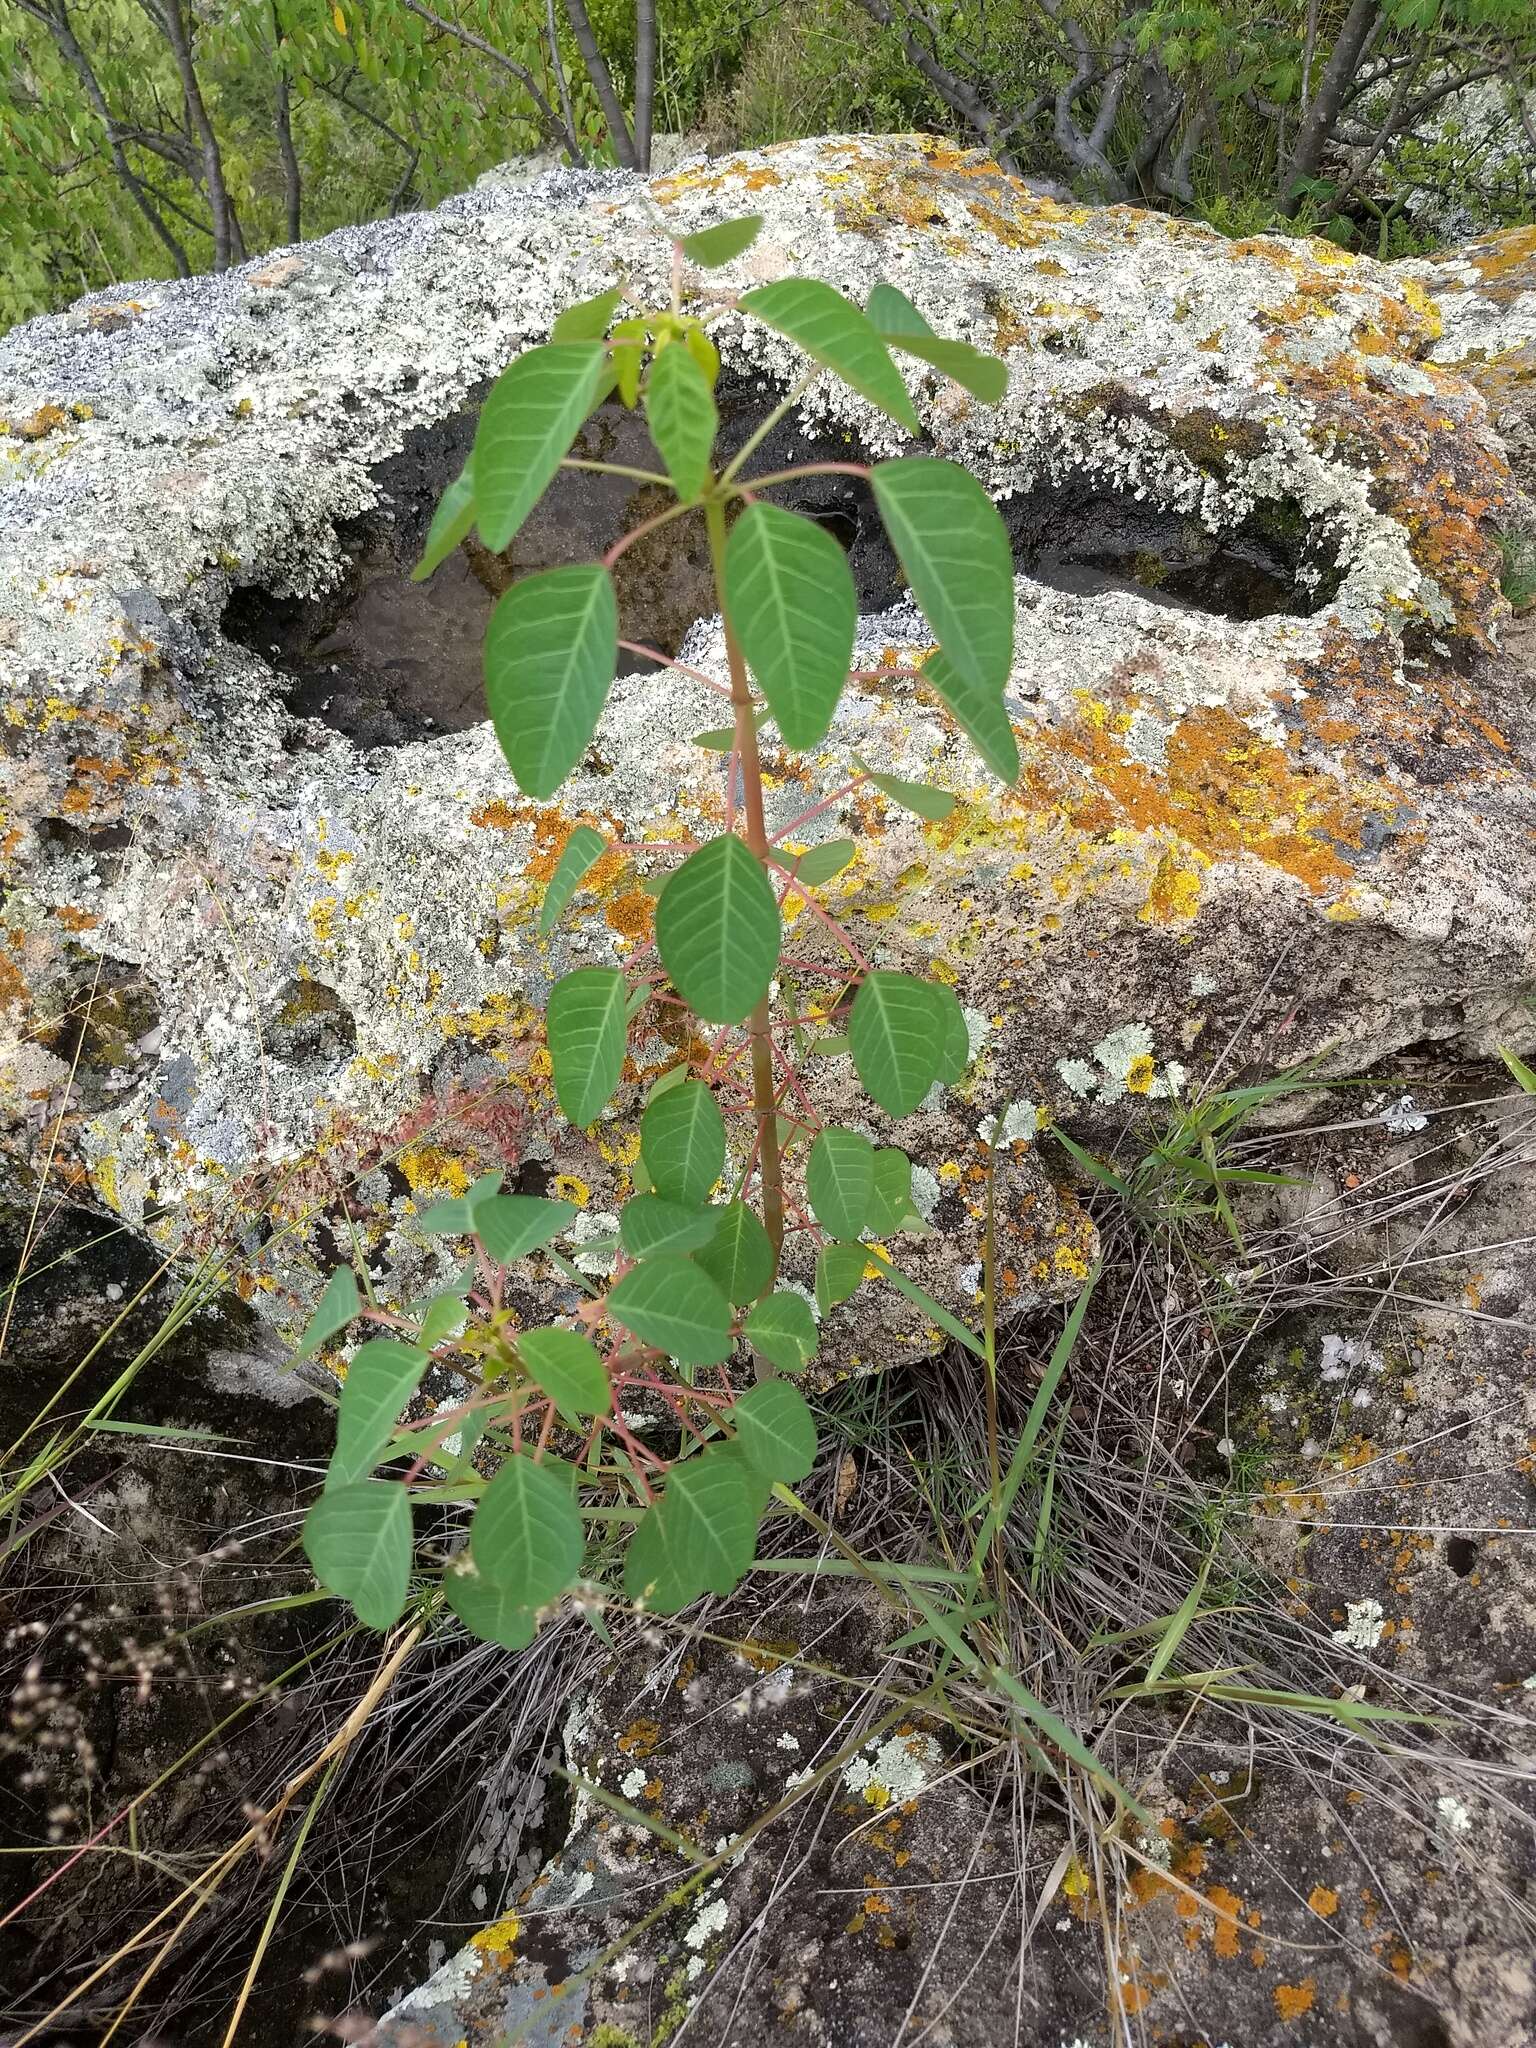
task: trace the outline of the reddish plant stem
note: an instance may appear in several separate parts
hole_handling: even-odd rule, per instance
[[[729,698],[731,693],[728,685],[721,683],[703,671],[647,645],[621,638],[618,644],[620,648],[668,668],[674,669],[699,682],[718,694]]]
[[[866,480],[871,476],[870,466],[852,463],[828,462],[803,465],[764,475],[754,476],[747,481],[753,491],[760,491],[771,486],[815,475],[847,475]],[[739,490],[745,486],[735,486]]]

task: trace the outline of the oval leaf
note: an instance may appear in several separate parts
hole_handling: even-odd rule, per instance
[[[958,800],[954,795],[937,789],[930,785],[876,772],[856,756],[856,763],[865,776],[892,802],[927,821],[940,822],[949,816]]]
[[[392,1435],[402,1410],[415,1393],[429,1361],[424,1350],[391,1337],[364,1342],[349,1365],[340,1395],[336,1442],[326,1482],[347,1486],[368,1477]]]
[[[758,1524],[769,1491],[768,1484],[732,1445],[717,1445],[673,1471],[662,1499],[645,1512],[637,1526],[625,1557],[624,1586],[629,1597],[660,1613],[674,1613],[706,1591],[727,1595],[752,1565]]]
[[[539,935],[546,937],[552,930],[585,876],[605,849],[606,842],[602,834],[592,827],[584,824],[575,827],[566,842],[554,873],[546,887],[538,922]]]
[[[945,1056],[949,1006],[958,1009],[957,999],[947,987],[898,972],[878,970],[866,974],[850,1011],[848,1031],[854,1063],[865,1088],[888,1114],[899,1119],[916,1109],[940,1075]]]
[[[557,1098],[563,1114],[574,1124],[584,1128],[595,1120],[615,1090],[621,1074],[627,1034],[627,987],[623,975],[616,969],[584,968],[562,977],[551,989],[546,1018],[547,1034]]]
[[[679,499],[688,502],[700,496],[708,479],[710,459],[718,426],[718,415],[707,376],[687,350],[674,344],[661,349],[654,361],[646,385],[644,405],[652,440],[663,460]]]
[[[791,1291],[779,1291],[754,1307],[744,1324],[744,1333],[755,1349],[781,1371],[798,1372],[804,1369],[814,1355],[818,1342],[815,1315],[803,1297]]]
[[[768,1380],[754,1387],[733,1404],[729,1414],[737,1446],[750,1465],[765,1479],[793,1485],[807,1476],[816,1460],[817,1434],[810,1410],[798,1390],[782,1380]]]
[[[555,320],[550,332],[552,343],[582,342],[602,339],[606,335],[609,323],[622,297],[622,288],[615,287],[566,308]]]
[[[466,1561],[467,1569],[449,1568],[443,1575],[443,1590],[449,1605],[476,1638],[514,1650],[524,1649],[537,1634],[537,1611],[518,1603],[514,1594],[487,1581]]]
[[[504,1171],[494,1170],[479,1177],[463,1196],[447,1198],[429,1206],[419,1219],[419,1227],[428,1234],[453,1235],[470,1235],[475,1228],[475,1215],[479,1205],[496,1195],[504,1177]]]
[[[412,1554],[412,1520],[409,1498],[402,1485],[366,1479],[360,1483],[327,1489],[310,1509],[303,1528],[303,1548],[318,1579],[331,1592],[349,1602],[365,1626],[384,1631],[400,1618],[407,1598]]]
[[[623,1211],[619,1243],[630,1257],[640,1259],[668,1252],[690,1252],[708,1244],[715,1235],[719,1211],[671,1201],[654,1192],[634,1195]]]
[[[732,1349],[730,1305],[717,1284],[687,1257],[668,1253],[633,1267],[607,1296],[611,1317],[641,1340],[688,1366],[722,1363]]]
[[[345,1327],[357,1314],[361,1305],[355,1273],[351,1267],[340,1267],[333,1272],[294,1355],[295,1363],[310,1356]]]
[[[815,1274],[815,1289],[818,1306],[823,1316],[856,1293],[863,1279],[867,1261],[863,1247],[835,1242],[824,1247],[818,1256]]]
[[[445,490],[430,525],[421,558],[412,574],[412,581],[423,581],[431,576],[444,559],[457,550],[475,524],[477,515],[471,464],[466,462],[464,470]]]
[[[831,1235],[838,1238],[857,1238],[865,1227],[873,1194],[874,1174],[874,1146],[863,1135],[834,1127],[822,1130],[813,1145],[806,1170],[806,1190],[816,1218]]]
[[[672,876],[656,908],[656,942],[668,974],[685,1003],[707,1022],[740,1023],[766,994],[777,963],[780,944],[779,908],[763,869],[739,837],[728,833],[700,847]]]
[[[789,339],[814,360],[833,370],[840,378],[913,435],[921,430],[909,395],[883,340],[865,314],[829,285],[814,279],[788,278],[746,292],[739,301],[741,308]]]
[[[898,289],[883,281],[872,287],[866,307],[868,317],[882,337],[889,341],[905,337],[934,338],[934,330],[919,309]]]
[[[611,1391],[606,1369],[594,1346],[576,1331],[550,1327],[520,1332],[515,1341],[517,1353],[536,1384],[551,1397],[572,1427],[579,1417],[607,1413],[611,1406]]]
[[[475,1206],[474,1229],[490,1258],[505,1266],[552,1241],[564,1232],[577,1212],[574,1203],[532,1196],[498,1194]]]
[[[857,854],[853,840],[838,839],[821,843],[808,849],[793,860],[792,873],[796,882],[808,886],[816,886],[833,878],[850,864]]]
[[[479,530],[487,547],[497,553],[508,545],[553,478],[576,433],[591,410],[607,372],[606,350],[598,340],[551,343],[531,349],[513,361],[495,382],[481,413],[471,454]]]
[[[719,1220],[707,1246],[695,1255],[695,1264],[715,1281],[730,1302],[738,1305],[753,1301],[769,1287],[774,1276],[775,1262],[772,1244],[766,1229],[753,1210],[741,1201],[733,1201],[711,1214]]]
[[[912,1164],[905,1153],[895,1147],[876,1150],[874,1165],[874,1187],[866,1226],[873,1236],[881,1237],[898,1232],[921,1219],[914,1214],[911,1191]]]
[[[695,232],[681,239],[679,246],[687,259],[703,268],[716,268],[728,263],[741,254],[755,241],[762,227],[762,216],[749,215],[720,223],[713,227]]]
[[[470,1532],[470,1555],[482,1580],[507,1594],[518,1605],[536,1609],[558,1598],[578,1577],[584,1549],[584,1525],[568,1484],[556,1471],[519,1454],[504,1461],[475,1510]]]
[[[601,563],[552,569],[523,579],[499,598],[483,643],[488,706],[499,742],[521,790],[537,799],[549,798],[580,761],[592,737],[614,678],[618,646],[617,602],[612,579]]]
[[[1011,674],[1014,630],[1013,560],[1007,533],[996,507],[980,483],[957,464],[935,458],[913,457],[877,464],[870,478],[880,512],[912,591],[955,671],[971,688],[1000,696]]]
[[[940,649],[931,656],[923,670],[925,679],[932,683],[989,768],[1006,784],[1018,781],[1020,761],[1016,737],[1001,694],[968,683]]]
[[[696,1207],[707,1200],[724,1168],[726,1146],[723,1118],[711,1090],[701,1082],[689,1079],[652,1098],[641,1120],[641,1158],[657,1194],[675,1202]]]
[[[768,502],[751,505],[732,526],[726,548],[724,578],[725,608],[786,743],[798,748],[814,747],[825,736],[845,681],[857,629],[857,598],[846,555],[835,539],[814,522]]]

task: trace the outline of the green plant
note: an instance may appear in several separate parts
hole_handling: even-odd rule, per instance
[[[1516,613],[1522,613],[1536,606],[1536,538],[1529,534],[1507,533],[1500,536],[1502,592]]]
[[[560,1111],[579,1127],[596,1120],[620,1084],[630,1022],[648,1001],[678,1006],[721,1034],[698,1074],[683,1062],[655,1083],[640,1122],[640,1189],[622,1212],[612,1284],[596,1288],[556,1250],[553,1262],[589,1298],[558,1327],[522,1329],[506,1305],[506,1268],[557,1243],[574,1219],[569,1203],[502,1192],[494,1174],[422,1219],[426,1231],[471,1239],[475,1255],[458,1284],[401,1318],[364,1299],[350,1268],[335,1273],[304,1344],[311,1352],[361,1317],[389,1331],[362,1344],[346,1375],[327,1485],[306,1520],[305,1547],[318,1576],[374,1628],[396,1622],[410,1597],[416,1501],[474,1507],[467,1545],[445,1568],[445,1597],[473,1632],[511,1646],[532,1638],[540,1611],[622,1564],[625,1594],[664,1612],[733,1586],[750,1566],[764,1509],[810,1470],[818,1439],[807,1403],[786,1378],[809,1365],[818,1337],[811,1300],[778,1282],[787,1229],[819,1234],[814,1296],[823,1314],[860,1287],[868,1263],[976,1349],[956,1320],[865,1243],[916,1223],[906,1154],[817,1121],[799,1071],[835,1038],[882,1111],[903,1118],[966,1065],[968,1035],[956,996],[939,982],[873,967],[814,893],[853,853],[842,841],[793,857],[765,818],[759,730],[770,720],[790,748],[825,740],[852,661],[858,605],[847,561],[832,537],[763,494],[815,468],[749,475],[751,458],[818,376],[831,373],[914,435],[919,424],[893,351],[916,358],[994,403],[1007,385],[1001,363],[934,333],[902,293],[881,284],[863,311],[821,281],[789,278],[736,295],[712,291],[698,275],[743,253],[761,223],[732,220],[674,243],[670,304],[632,310],[620,285],[562,314],[548,343],[515,359],[488,395],[467,469],[443,496],[417,574],[425,577],[476,529],[485,548],[504,550],[553,479],[583,421],[610,391],[643,410],[665,471],[630,471],[671,497],[597,562],[525,576],[501,596],[486,633],[489,712],[516,782],[533,799],[549,799],[585,754],[614,678],[620,640],[612,565],[641,533],[684,516],[705,522],[725,633],[731,728],[699,737],[725,753],[735,827],[685,848],[657,900],[654,973],[581,966],[554,984],[547,1010],[547,1041]],[[1019,762],[1003,699],[1013,648],[1013,562],[1000,515],[979,483],[952,462],[907,455],[851,471],[866,480],[938,646],[920,672],[998,775],[1011,779]],[[716,457],[718,352],[708,330],[730,311],[749,316],[797,345],[810,366],[732,459]],[[433,1357],[471,1362],[478,1382],[456,1407],[401,1425]],[[781,903],[801,897],[841,956],[781,969]],[[545,897],[541,926],[551,930],[604,845],[589,828],[572,835]],[[867,783],[924,818],[943,816],[951,798],[852,763],[847,788]],[[625,1420],[625,1402],[650,1401],[668,1422],[670,1456],[643,1443]],[[741,1392],[727,1368],[742,1341],[757,1359],[758,1383]],[[718,1093],[748,1129],[733,1153]],[[747,1106],[738,1113],[719,1082],[740,1073]],[[826,981],[809,1023],[802,984]],[[376,1468],[403,1457],[404,1477],[380,1480]],[[482,1445],[497,1469],[487,1480],[472,1460]]]

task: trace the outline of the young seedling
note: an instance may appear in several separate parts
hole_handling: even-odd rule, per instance
[[[836,377],[914,437],[920,426],[895,356],[909,356],[995,404],[1007,385],[1001,362],[935,332],[902,293],[880,284],[863,310],[820,280],[789,278],[730,297],[687,281],[750,247],[761,222],[730,220],[674,243],[670,304],[621,317],[620,287],[571,308],[501,375],[485,402],[468,465],[440,502],[417,574],[425,577],[462,544],[506,550],[563,465],[645,479],[671,497],[597,561],[525,575],[499,597],[484,643],[489,714],[514,779],[528,797],[549,800],[585,756],[615,677],[621,643],[613,566],[639,534],[684,517],[704,523],[725,639],[730,723],[701,739],[725,756],[731,828],[690,848],[664,880],[655,911],[655,962],[576,968],[553,986],[545,1020],[557,1103],[573,1125],[592,1125],[618,1089],[632,1020],[649,1000],[676,1003],[717,1034],[708,1059],[667,1072],[652,1090],[639,1125],[644,1185],[623,1210],[609,1281],[596,1287],[555,1248],[575,1217],[568,1203],[502,1193],[497,1175],[425,1215],[425,1230],[472,1241],[474,1257],[456,1286],[402,1320],[364,1301],[349,1270],[334,1276],[302,1348],[333,1341],[360,1315],[382,1329],[355,1353],[341,1391],[336,1452],[303,1536],[316,1575],[371,1627],[389,1628],[406,1608],[416,1567],[413,1503],[474,1504],[467,1545],[441,1569],[445,1599],[478,1636],[515,1647],[532,1639],[541,1612],[602,1575],[621,1550],[624,1593],[659,1612],[732,1588],[750,1566],[769,1495],[804,1478],[818,1448],[810,1408],[790,1381],[815,1355],[818,1320],[806,1295],[779,1283],[787,1231],[815,1233],[815,1303],[823,1316],[861,1286],[873,1240],[913,1225],[910,1160],[852,1130],[821,1126],[800,1074],[818,1046],[806,1030],[806,988],[823,977],[813,1008],[881,1110],[903,1118],[968,1062],[967,1029],[955,994],[938,980],[873,967],[816,892],[856,854],[852,841],[786,850],[810,817],[865,783],[928,821],[944,817],[953,799],[852,760],[843,789],[775,831],[766,814],[759,740],[770,722],[790,749],[826,741],[853,659],[858,605],[846,557],[832,536],[763,493],[831,470],[865,480],[937,646],[921,666],[880,672],[933,687],[995,774],[1012,781],[1019,761],[1003,698],[1013,658],[1013,564],[1004,525],[983,486],[955,463],[922,455],[751,473],[753,457],[818,377]],[[761,322],[809,358],[806,372],[733,456],[718,452],[716,325],[730,316]],[[642,411],[664,471],[642,472],[570,457],[572,442],[596,406],[612,395]],[[541,1251],[588,1297],[558,1325],[526,1330],[505,1307],[507,1269]],[[607,843],[590,825],[572,832],[545,895],[539,930],[551,932]],[[402,1424],[434,1355],[478,1376],[460,1405]],[[784,905],[797,896],[836,949],[827,964],[783,961]],[[671,1424],[665,1451],[644,1443],[624,1418],[647,1401]],[[755,1385],[732,1369],[744,1343],[758,1360]],[[880,1258],[879,1269],[924,1303],[928,1297]],[[747,1124],[731,1156],[726,1115]],[[712,680],[672,662],[689,687]]]

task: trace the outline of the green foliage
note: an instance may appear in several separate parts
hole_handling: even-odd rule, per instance
[[[780,922],[778,906],[765,871],[740,838],[729,833],[707,843],[687,859],[669,881],[656,910],[656,940],[661,959],[679,995],[704,1021],[739,1024],[767,993],[779,956]]]
[[[509,1647],[528,1642],[540,1612],[582,1584],[610,1587],[620,1551],[625,1594],[663,1612],[733,1586],[750,1564],[769,1495],[804,1478],[816,1456],[816,1427],[804,1398],[781,1379],[736,1383],[747,1350],[761,1372],[802,1373],[817,1353],[817,1323],[861,1286],[867,1263],[975,1350],[966,1328],[863,1240],[921,1232],[907,1154],[854,1130],[789,1120],[777,1072],[838,1046],[881,1112],[900,1119],[963,1070],[970,1049],[959,1001],[940,980],[869,965],[826,905],[815,912],[837,955],[822,965],[781,961],[781,894],[824,886],[858,855],[852,837],[785,852],[768,835],[759,729],[771,718],[788,746],[837,747],[835,718],[855,640],[856,599],[843,551],[816,525],[760,498],[746,469],[757,443],[727,464],[716,453],[714,296],[688,303],[678,267],[672,305],[609,324],[618,302],[608,291],[561,316],[557,339],[514,360],[488,395],[468,472],[451,487],[427,540],[426,569],[477,530],[486,547],[503,548],[536,505],[599,394],[639,404],[677,494],[667,516],[702,518],[727,631],[732,725],[702,740],[727,755],[736,825],[687,847],[656,884],[655,958],[634,968],[579,966],[552,982],[545,1022],[559,1110],[582,1129],[604,1118],[624,1075],[631,1019],[654,1000],[720,1031],[715,1047],[658,1078],[640,1117],[636,1187],[610,1236],[588,1239],[580,1266],[558,1247],[578,1222],[571,1203],[503,1191],[495,1171],[421,1217],[424,1233],[474,1240],[463,1280],[424,1305],[418,1342],[380,1334],[357,1351],[342,1389],[336,1452],[306,1540],[318,1576],[375,1627],[398,1618],[410,1586],[410,1501],[440,1496],[469,1522],[467,1549],[449,1555],[440,1596],[472,1631]],[[888,529],[941,645],[928,674],[991,764],[1016,759],[1002,698],[1013,654],[1012,563],[1001,520],[980,486],[952,463],[907,456],[867,471]],[[613,678],[618,637],[613,577],[597,562],[524,575],[499,600],[486,635],[487,696],[496,732],[518,786],[538,800],[552,797],[590,744]],[[800,346],[810,365],[768,425],[829,369],[914,433],[918,420],[885,339],[870,318],[824,283],[789,278],[747,293],[739,304]],[[892,341],[979,393],[1001,393],[1003,366],[934,335],[900,293],[870,299]],[[584,1287],[592,1253],[613,1257],[613,1275],[562,1320],[524,1329],[511,1306],[531,1292],[509,1272],[531,1260]],[[545,891],[538,928],[548,939],[608,841],[593,825],[575,827]],[[333,1279],[305,1343],[311,1351],[336,1340],[357,1315],[385,1321],[347,1275]],[[947,815],[952,798],[851,761],[851,779],[930,820]],[[706,269],[741,253],[757,224],[724,222],[681,245],[683,259]],[[459,1406],[401,1423],[422,1385],[429,1354],[467,1386]],[[816,1305],[782,1280],[787,1217],[813,1235]],[[733,1148],[715,1083],[733,1068],[752,1077],[745,1132]],[[807,970],[830,980],[829,1030],[810,1039],[796,982]],[[640,1400],[662,1430],[642,1444],[627,1418]],[[376,1479],[378,1464],[409,1458],[399,1478]]]
[[[493,612],[485,643],[487,703],[502,748],[521,788],[529,795],[547,799],[583,758],[612,685],[618,652],[617,601],[611,576],[601,564],[555,568],[526,578],[504,593]]]
[[[621,973],[614,969],[590,968],[575,970],[557,983],[551,993],[547,1017],[548,1038],[557,1096],[563,1114],[573,1123],[584,1127],[593,1122],[617,1085],[622,1067],[627,1029],[628,988]]]
[[[833,537],[810,520],[761,501],[746,509],[731,531],[725,559],[725,599],[743,649],[785,742],[800,749],[818,745],[827,732],[849,668],[857,624],[857,598],[844,551]]]

